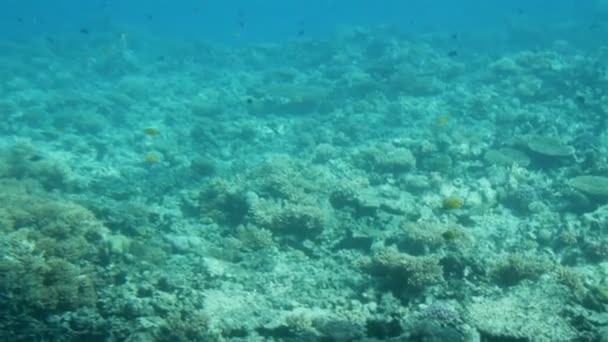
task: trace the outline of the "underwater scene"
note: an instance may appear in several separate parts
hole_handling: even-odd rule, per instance
[[[143,1],[5,0],[0,5],[0,319],[0,341],[331,341],[508,342],[563,341],[608,342],[608,40],[608,1],[394,1],[342,0],[281,1]]]

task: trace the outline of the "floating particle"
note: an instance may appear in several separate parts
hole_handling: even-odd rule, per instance
[[[156,136],[160,134],[160,130],[158,128],[152,127],[147,127],[143,129],[143,133],[149,136]]]

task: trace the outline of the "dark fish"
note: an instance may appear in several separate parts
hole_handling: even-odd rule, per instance
[[[34,162],[39,161],[43,159],[43,156],[36,154],[33,155],[28,158],[30,160],[28,161],[32,161]]]
[[[238,10],[237,15],[238,19],[238,23],[239,27],[244,28],[245,24],[245,20],[244,17],[245,15],[243,10]]]
[[[588,27],[589,30],[591,31],[595,30],[599,28],[599,25],[597,21],[597,18],[594,18]]]
[[[451,57],[457,57],[458,55],[458,51],[454,50],[452,50],[448,52],[448,56]]]
[[[18,17],[16,18],[17,22],[21,23],[25,23],[23,22],[25,21],[23,17]]]
[[[246,101],[247,104],[252,104],[253,103],[253,99],[251,98],[247,98]]]
[[[153,16],[151,15],[147,15],[146,18],[148,21],[152,21],[153,20]]]
[[[80,27],[79,32],[82,34],[88,35],[90,32],[88,28],[83,28],[85,27],[81,28]]]
[[[456,40],[458,39],[458,34],[454,33],[450,36],[451,39]]]
[[[301,37],[302,36],[305,34],[304,26],[304,22],[302,21],[300,21],[299,24],[299,28],[297,32],[297,35]]]

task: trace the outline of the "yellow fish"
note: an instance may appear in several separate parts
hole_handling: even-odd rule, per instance
[[[152,127],[148,127],[143,129],[143,133],[149,136],[156,136],[160,134],[160,130],[157,128]]]
[[[440,125],[444,125],[448,123],[449,121],[449,117],[447,116],[441,116],[437,118],[437,124]]]
[[[159,157],[156,155],[151,153],[146,155],[145,156],[145,161],[149,163],[156,163],[160,161]]]

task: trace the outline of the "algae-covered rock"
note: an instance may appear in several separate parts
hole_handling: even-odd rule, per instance
[[[552,264],[549,259],[532,255],[527,255],[516,253],[507,256],[500,260],[495,271],[496,277],[500,284],[510,286],[514,285],[525,279],[534,280],[538,279],[545,273],[552,268]]]
[[[420,256],[413,256],[398,252],[396,249],[388,248],[381,251],[371,259],[362,262],[361,265],[365,271],[372,275],[383,277],[395,290],[412,289],[420,289],[437,284],[443,280],[443,266],[439,263],[439,259],[436,255]]]
[[[443,154],[437,153],[439,154],[432,154],[422,159],[422,168],[429,171],[443,172],[447,172],[451,169],[453,165],[453,161],[451,157],[447,154]]]
[[[568,319],[560,314],[568,304],[565,303],[569,295],[570,290],[563,286],[553,286],[543,283],[534,285],[514,287],[500,295],[479,297],[467,304],[466,310],[467,316],[467,323],[473,326],[484,336],[488,336],[490,340],[529,341],[573,341],[577,339],[577,335]]]
[[[208,218],[220,223],[236,226],[243,220],[249,208],[249,204],[244,192],[240,189],[236,183],[219,178],[213,178],[204,184],[200,192],[196,196],[199,203],[199,208],[201,216]]]
[[[447,228],[440,224],[436,224],[431,222],[421,222],[417,223],[405,222],[400,225],[402,232],[398,238],[398,246],[408,253],[416,256],[428,254],[430,252],[434,252],[445,244],[445,241],[442,235],[446,232]]]
[[[273,201],[265,200],[260,200],[252,206],[250,211],[249,220],[257,226],[270,231],[278,237],[301,237],[311,239],[317,236],[323,231],[327,224],[328,216],[324,209],[311,203],[294,203],[290,202],[284,203],[277,203]]]
[[[363,149],[353,157],[356,164],[366,170],[381,173],[388,173],[399,174],[408,172],[416,167],[416,159],[412,152],[408,149],[399,147],[395,147],[391,145],[379,145],[375,146],[369,147]]]
[[[568,181],[568,185],[588,195],[595,196],[608,197],[608,177],[594,176],[588,176],[580,176],[572,178]]]
[[[376,157],[376,169],[381,172],[392,173],[399,173],[406,172],[414,168],[416,164],[416,160],[414,156],[410,150],[403,148],[396,148],[393,150],[387,151],[387,152]]]
[[[533,152],[546,156],[553,157],[566,157],[572,155],[574,152],[574,148],[565,144],[560,138],[546,136],[536,135],[530,135],[525,138],[525,143],[528,148]]]

